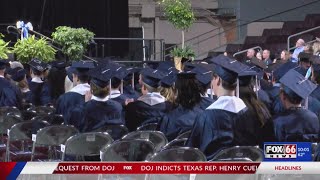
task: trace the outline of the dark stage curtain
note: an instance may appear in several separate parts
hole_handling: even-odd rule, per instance
[[[96,35],[96,37],[128,37],[129,30],[128,15],[128,0],[46,0],[44,9],[42,25],[40,25],[43,7],[45,0],[1,0],[0,13],[0,24],[9,23],[14,24],[18,20],[30,21],[34,26],[35,30],[41,31],[41,32],[49,36],[53,30],[54,31],[55,27],[63,25],[74,27],[83,27],[93,31]],[[105,42],[105,56],[125,56],[128,51],[128,42],[126,41],[118,42],[113,41],[109,42]],[[99,43],[103,43],[101,40]]]

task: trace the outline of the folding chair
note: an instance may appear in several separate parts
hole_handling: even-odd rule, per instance
[[[176,139],[178,139],[189,138],[189,137],[191,134],[191,130],[189,131],[187,131],[177,136]]]
[[[85,160],[86,155],[88,158],[92,157],[96,161],[95,157],[100,155],[100,151],[103,147],[112,143],[113,141],[112,137],[107,133],[95,132],[91,132],[89,133],[78,134],[69,138],[64,145],[61,145],[61,151],[63,152],[62,159],[64,161],[66,157],[75,156],[77,161],[78,160]]]
[[[54,125],[52,126],[44,127],[37,132],[37,134],[32,134],[32,138],[33,144],[32,152],[31,161],[35,161],[36,150],[37,152],[36,147],[40,147],[39,146],[48,148],[46,153],[44,153],[48,155],[47,159],[51,161],[52,160],[61,160],[60,146],[61,144],[65,144],[66,140],[72,136],[79,133],[79,132],[76,128],[72,126],[62,125]]]
[[[165,149],[161,151],[156,153],[151,157],[147,160],[150,161],[207,161],[206,158],[206,156],[199,150],[195,148],[187,147],[177,147],[175,148]]]
[[[101,149],[100,156],[101,161],[143,161],[145,160],[155,152],[154,149],[154,145],[149,140],[139,139],[136,139],[132,140],[122,140],[116,141],[113,143]]]
[[[48,106],[40,106],[36,107],[32,107],[27,110],[30,111],[34,111],[39,115],[47,115],[55,113],[55,108]]]
[[[186,138],[182,138],[184,139],[175,139],[170,142],[163,147],[163,149],[168,149],[178,147],[184,147],[188,139]]]
[[[14,155],[13,159],[11,160],[15,161],[29,161],[31,158],[32,138],[32,134],[34,134],[40,129],[49,125],[50,124],[44,121],[39,121],[35,120],[33,121],[27,121],[16,124],[11,127],[7,134],[8,134],[7,144],[6,149],[6,160],[10,162],[11,158],[11,154]]]
[[[195,148],[185,147],[178,147],[176,148],[166,149],[156,153],[150,158],[149,157],[148,161],[188,161],[199,162],[206,161],[206,156],[199,150]],[[171,175],[150,175],[146,174],[145,180],[172,179],[177,179],[188,180],[192,178],[190,177],[195,175],[181,175],[177,174]]]
[[[150,124],[145,124],[137,128],[137,131],[149,131],[147,130],[152,131],[153,131],[157,130],[158,124],[159,123],[148,123]]]
[[[27,121],[32,119],[33,118],[37,116],[37,112],[35,111],[29,110],[25,110],[27,111],[23,111],[22,110],[21,115],[23,119],[23,120]]]
[[[264,156],[262,151],[259,147],[255,146],[236,146],[232,147],[224,149],[217,153],[211,161],[263,161]]]
[[[7,135],[8,129],[9,129],[15,124],[22,122],[22,121],[21,117],[14,115],[9,114],[9,115],[4,116],[4,118],[2,119],[0,119],[0,154],[0,162],[6,161],[4,160],[6,159],[5,156],[6,151]]]
[[[106,132],[115,140],[121,139],[124,135],[128,134],[129,131],[127,127],[123,125],[108,125],[103,127],[102,127],[96,130],[93,131],[96,132]]]
[[[64,123],[64,120],[62,115],[52,114],[48,114],[50,115],[40,115],[32,118],[32,120],[38,120],[47,121],[49,124],[54,125],[60,125]]]
[[[162,150],[160,149],[168,143],[167,137],[166,139],[165,135],[162,132],[158,131],[134,131],[124,136],[122,139],[130,140],[133,139],[146,139],[150,141],[154,144],[156,152],[157,151]]]
[[[15,107],[0,107],[0,122],[2,118],[8,114],[14,115],[21,116],[21,114],[20,110]]]

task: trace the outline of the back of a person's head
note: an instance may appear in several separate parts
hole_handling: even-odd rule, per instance
[[[248,111],[250,111],[255,114],[262,126],[266,123],[265,122],[271,118],[271,115],[268,109],[264,103],[257,98],[256,94],[253,89],[253,86],[251,85],[247,86],[242,86],[239,88],[240,92],[239,96],[243,101],[246,105],[248,109]]]
[[[187,78],[179,76],[178,75],[177,80],[175,85],[177,92],[177,98],[176,102],[185,108],[191,109],[192,108],[200,102],[201,100],[200,92],[198,86],[197,81],[194,76],[190,78]]]
[[[51,97],[53,98],[57,98],[66,91],[65,90],[64,84],[65,78],[67,74],[65,69],[58,69],[53,67],[53,68],[50,69],[48,76],[48,82],[50,86],[51,92]]]

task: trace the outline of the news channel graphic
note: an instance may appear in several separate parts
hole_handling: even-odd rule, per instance
[[[312,144],[309,142],[265,142],[264,145],[264,161],[312,161]]]

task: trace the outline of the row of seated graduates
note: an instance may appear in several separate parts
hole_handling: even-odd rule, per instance
[[[126,124],[130,131],[134,130],[140,125],[146,123],[159,122],[159,129],[163,131],[169,139],[173,139],[177,135],[186,131],[192,129],[196,116],[215,101],[211,98],[202,90],[208,88],[212,78],[213,68],[208,65],[190,63],[185,65],[186,72],[188,72],[187,68],[194,69],[193,73],[185,75],[180,73],[177,77],[172,70],[173,65],[167,62],[159,65],[156,69],[144,69],[141,73],[139,81],[143,96],[139,98],[134,102],[128,103],[127,98],[123,98],[121,102],[124,112],[112,114],[112,119],[118,119],[119,116],[125,116],[124,121],[117,123],[122,123]],[[272,124],[272,121],[268,121],[269,114],[266,111],[262,117],[258,113],[254,111],[256,118],[248,118],[254,121],[248,124],[242,123],[247,126],[243,129],[247,129],[247,138],[243,138],[246,142],[241,145],[253,145],[260,144],[264,141],[265,137],[272,139],[273,129],[268,123]],[[79,88],[82,93],[77,92],[82,98],[79,107],[72,109],[70,113],[64,114],[66,124],[72,124],[76,126],[82,131],[88,131],[92,128],[96,128],[97,123],[93,121],[93,126],[82,122],[88,122],[92,119],[97,119],[97,117],[90,117],[90,112],[86,111],[84,106],[81,106],[81,103],[87,104],[85,94],[89,89],[85,91],[81,88]],[[74,63],[71,67],[77,70],[69,70],[73,75],[73,81],[82,82],[76,78],[82,73],[89,74],[89,69],[86,64],[91,64],[88,62],[81,62],[80,64]],[[175,85],[175,98],[169,95],[165,97],[157,92],[161,82],[162,88],[166,85]],[[197,82],[197,87],[191,88],[193,86],[184,86],[178,83],[184,81],[180,79],[192,79]],[[103,121],[101,117],[101,111],[94,105],[91,106],[92,114],[99,117],[99,121]],[[163,126],[165,119],[172,119],[170,116],[181,120],[167,126]],[[264,97],[262,102],[268,102],[266,97],[259,94],[265,94],[262,87],[258,93],[258,97]],[[101,101],[104,99],[92,97],[90,99],[97,101]],[[189,89],[191,95],[182,98]],[[265,125],[267,133],[261,130],[261,126]],[[76,117],[72,123],[68,122],[72,116]],[[250,80],[244,83],[244,87],[252,82]],[[200,95],[200,102],[198,97],[193,97],[194,93]],[[118,112],[123,111],[120,106],[116,107]],[[57,113],[59,108],[59,99],[57,100]],[[254,97],[255,93],[250,92],[251,97]],[[119,70],[119,67],[109,68],[112,69]],[[199,147],[201,150],[206,151],[204,147]],[[265,103],[269,109],[271,104]],[[170,132],[170,127],[176,132]],[[162,90],[164,96],[166,90]],[[179,86],[183,86],[182,87],[179,92]],[[206,74],[209,78],[205,79]],[[178,78],[176,82],[173,79]],[[82,85],[87,83],[78,83]],[[123,68],[127,70],[131,68]],[[105,84],[100,86],[106,86],[106,82]],[[90,109],[90,105],[86,108]],[[271,108],[269,112],[273,112]],[[201,105],[199,104],[207,104],[208,105]],[[250,103],[249,100],[246,104]],[[281,70],[282,72],[287,70]],[[121,95],[127,95],[125,93]],[[69,105],[64,107],[70,107]],[[174,120],[169,121],[174,122]]]

